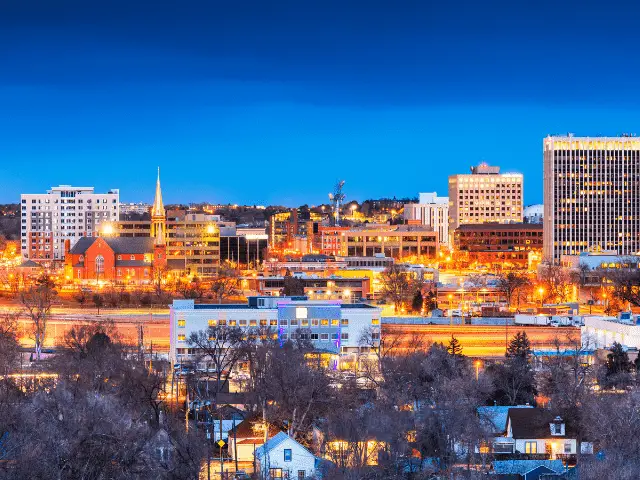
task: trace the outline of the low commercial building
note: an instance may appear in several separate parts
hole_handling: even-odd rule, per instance
[[[311,299],[330,299],[350,301],[363,299],[368,297],[371,292],[371,281],[370,277],[355,277],[334,275],[326,276],[301,274],[295,276],[303,283],[304,289],[304,294]],[[270,276],[268,277],[246,277],[247,285],[249,289],[259,292],[260,294],[272,296],[279,296],[283,290],[285,283],[285,276]]]
[[[605,349],[609,348],[616,342],[627,348],[640,350],[640,316],[635,316],[628,312],[623,312],[617,317],[613,317],[592,315],[584,316],[584,325],[582,328],[582,340],[583,346],[588,346],[595,349]]]
[[[291,339],[300,338],[310,340],[317,350],[333,356],[336,365],[342,357],[368,352],[379,344],[381,309],[364,303],[343,303],[339,301],[313,301],[303,297],[249,297],[247,304],[195,304],[194,300],[175,300],[170,307],[170,361],[178,363],[192,362],[198,354],[187,341],[191,333],[205,330],[210,326],[220,325],[258,331],[276,336],[281,344]],[[367,345],[363,340],[366,336],[371,340]]]
[[[351,229],[340,233],[341,239],[341,251],[340,256],[357,257],[372,257],[378,254],[398,259],[421,261],[435,258],[439,250],[439,235],[429,227],[417,225],[384,225],[374,225]]]

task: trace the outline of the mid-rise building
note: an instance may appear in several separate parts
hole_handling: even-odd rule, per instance
[[[483,164],[471,168],[471,173],[453,175],[449,177],[449,213],[450,219],[449,228],[450,236],[462,224],[477,224],[489,222],[505,223],[522,222],[523,218],[523,176],[519,173],[500,173],[500,168]]]
[[[359,228],[353,228],[340,233],[341,256],[371,257],[379,254],[396,259],[414,260],[419,261],[435,258],[439,250],[439,235],[429,227],[420,225],[384,225],[369,225]]]
[[[67,185],[62,185],[57,187],[53,187],[44,194],[21,194],[21,250],[23,258],[45,263],[64,260],[65,252],[65,241],[69,240],[72,247],[82,237],[97,236],[102,224],[119,220],[119,191],[115,188],[103,194],[95,193],[93,187],[75,187]]]
[[[431,193],[419,193],[419,203],[404,204],[404,218],[409,223],[417,222],[422,225],[430,226],[434,231],[438,232],[440,242],[446,245],[449,244],[449,197],[438,197],[436,192]]]
[[[619,255],[629,255],[640,251],[640,139],[635,137],[577,137],[569,136],[549,136],[543,140],[544,188],[544,258],[557,263],[562,255],[576,255],[584,251],[598,249],[613,250]]]
[[[530,224],[526,223],[510,224],[487,223],[483,224],[468,224],[459,226],[454,233],[454,247],[459,254],[466,255],[465,259],[470,263],[476,263],[488,266],[509,266],[531,268],[541,260],[543,241],[543,229],[541,224]]]
[[[381,309],[364,303],[345,303],[330,300],[312,301],[304,297],[249,297],[247,304],[195,304],[193,300],[175,300],[170,307],[170,361],[182,364],[192,362],[198,357],[198,353],[188,341],[190,334],[199,331],[206,331],[209,326],[238,327],[244,329],[272,335],[282,344],[289,340],[303,339],[309,340],[318,351],[339,356],[367,353],[373,348],[377,348],[380,340],[380,321]]]

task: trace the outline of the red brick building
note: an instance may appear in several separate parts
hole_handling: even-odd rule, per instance
[[[143,284],[152,282],[154,269],[162,269],[166,267],[166,245],[156,243],[154,238],[134,237],[135,238],[83,237],[66,253],[65,258],[67,273],[76,281],[94,281],[113,282],[121,284]]]
[[[508,266],[531,267],[533,263],[539,261],[542,252],[543,232],[542,224],[534,224],[514,223],[510,224],[488,223],[481,224],[467,224],[459,226],[454,233],[454,244],[455,250],[464,255],[469,263],[476,263],[489,266]]]

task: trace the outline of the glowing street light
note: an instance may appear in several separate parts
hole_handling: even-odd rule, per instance
[[[538,292],[540,296],[541,308],[543,305],[544,296],[543,298],[544,291],[544,289],[543,287],[539,287],[538,290]]]

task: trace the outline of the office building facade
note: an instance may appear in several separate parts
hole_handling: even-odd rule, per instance
[[[469,224],[477,224],[489,222],[506,223],[518,223],[523,221],[523,176],[519,173],[500,173],[500,167],[489,166],[484,163],[471,168],[471,173],[453,175],[449,177],[449,231],[451,236],[460,225]]]
[[[576,255],[589,250],[613,250],[619,255],[630,255],[640,251],[640,139],[633,137],[593,137],[549,136],[543,140],[544,188],[544,256],[546,260],[557,262],[562,255]]]
[[[419,202],[416,204],[404,204],[404,218],[409,223],[417,222],[422,225],[430,226],[433,230],[437,232],[441,243],[448,245],[449,241],[449,197],[438,197],[436,192],[431,193],[419,193]]]
[[[104,194],[96,193],[93,187],[75,187],[67,185],[62,185],[57,187],[53,187],[44,194],[21,194],[21,252],[24,259],[45,263],[64,260],[65,252],[65,241],[69,240],[72,247],[82,237],[90,237],[97,236],[99,230],[104,223],[116,221],[119,217],[119,190],[113,189]]]

